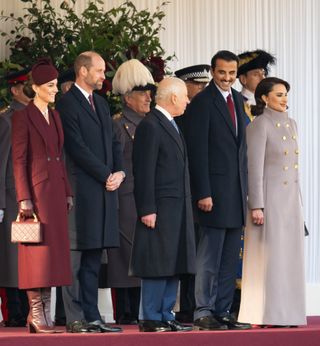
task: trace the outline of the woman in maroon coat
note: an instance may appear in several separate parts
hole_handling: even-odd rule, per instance
[[[48,59],[41,59],[32,67],[32,87],[35,93],[34,101],[21,111],[17,111],[13,114],[12,129],[12,151],[15,182],[20,215],[24,218],[32,217],[33,212],[37,215],[43,226],[43,241],[37,245],[19,244],[18,255],[19,288],[27,290],[30,309],[27,321],[30,332],[50,333],[55,332],[50,314],[51,287],[69,285],[71,284],[71,274],[69,252],[69,243],[67,229],[67,212],[72,206],[71,192],[62,158],[63,132],[60,118],[57,112],[48,108],[48,104],[54,102],[57,91],[57,80],[58,72]]]

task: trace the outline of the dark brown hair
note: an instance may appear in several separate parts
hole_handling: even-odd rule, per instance
[[[252,115],[258,116],[262,114],[265,107],[266,107],[266,103],[263,101],[262,97],[263,95],[267,96],[273,89],[274,85],[280,84],[284,85],[288,93],[289,89],[290,91],[290,87],[289,83],[284,80],[274,77],[269,77],[260,81],[260,82],[257,86],[255,91],[255,95],[256,105],[252,105],[251,107],[251,111]]]

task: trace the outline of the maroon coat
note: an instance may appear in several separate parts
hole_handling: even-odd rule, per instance
[[[19,288],[28,289],[28,288],[47,287],[67,285],[71,284],[71,269],[70,265],[67,214],[67,204],[66,197],[72,195],[62,158],[62,150],[64,138],[60,117],[56,111],[50,110],[50,126],[46,121],[42,114],[31,101],[26,108],[13,114],[12,123],[12,146],[13,166],[16,188],[17,202],[30,199],[34,205],[35,211],[43,225],[44,241],[38,245],[19,245],[18,254]]]

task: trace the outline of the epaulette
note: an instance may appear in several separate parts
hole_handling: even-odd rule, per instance
[[[3,108],[0,110],[0,115],[2,115],[7,112],[10,108],[10,106],[7,106]]]
[[[132,123],[128,122],[124,122],[124,124],[123,125],[126,131],[131,139],[134,140],[136,126]]]
[[[117,113],[112,116],[113,120],[118,120],[122,118],[123,116],[124,115],[120,112],[121,113]]]
[[[254,119],[255,117],[256,116],[252,115],[251,111],[251,107],[246,101],[244,104],[244,108],[247,115],[250,120],[251,123]]]

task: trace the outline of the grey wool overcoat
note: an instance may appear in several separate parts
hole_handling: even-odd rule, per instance
[[[296,122],[285,112],[277,112],[267,108],[262,115],[258,116],[247,128],[248,162],[249,191],[247,224],[245,234],[241,303],[239,321],[255,324],[286,325],[301,325],[306,324],[305,291],[304,260],[304,223],[299,182],[299,165],[298,160],[299,154]],[[252,223],[251,216],[251,209],[262,208],[264,212],[264,224],[259,226]]]

